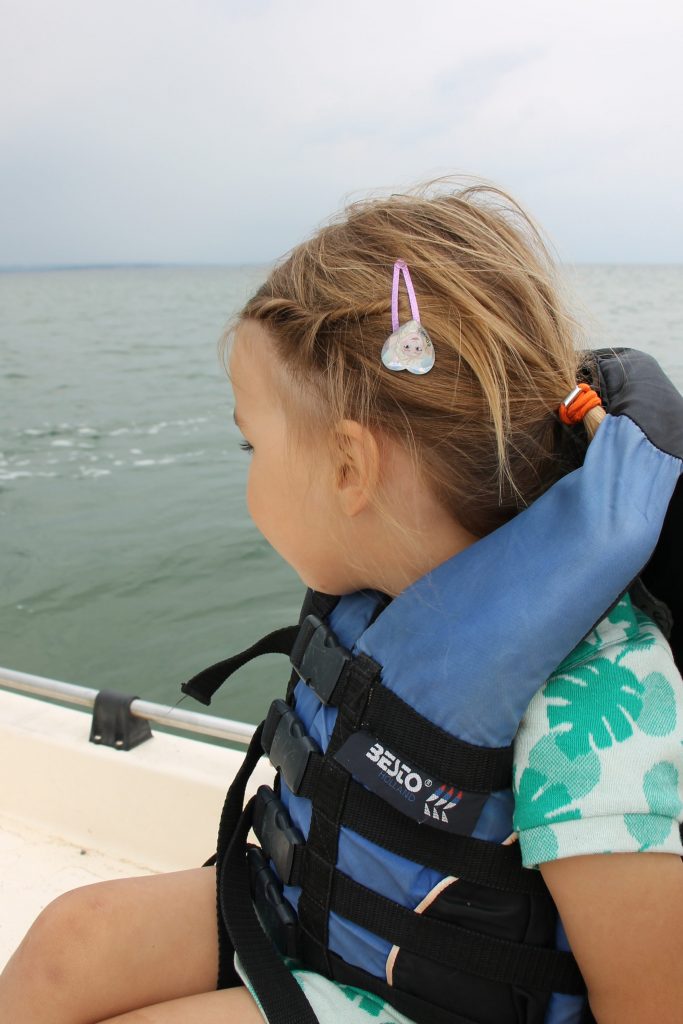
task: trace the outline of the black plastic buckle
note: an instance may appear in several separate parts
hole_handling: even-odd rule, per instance
[[[304,727],[295,712],[281,699],[276,699],[271,705],[264,726],[262,737],[262,747],[274,767],[280,771],[285,782],[294,794],[298,793],[311,754],[319,752],[318,746],[306,733]]]
[[[261,850],[250,844],[247,851],[252,896],[257,914],[264,929],[281,955],[298,959],[298,921],[294,910],[284,895],[282,885],[270,867]]]
[[[316,616],[311,614],[304,619],[290,655],[291,663],[302,680],[314,690],[324,704],[329,704],[345,667],[353,658],[351,652],[338,642],[332,630]]]
[[[297,827],[293,826],[287,809],[270,787],[264,785],[258,788],[254,809],[253,828],[265,855],[273,862],[277,874],[285,885],[300,884],[293,877],[295,849],[303,847],[305,841],[302,833]]]

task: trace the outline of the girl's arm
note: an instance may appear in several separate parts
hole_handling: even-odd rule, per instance
[[[541,864],[541,872],[556,904],[571,946],[587,984],[592,1012],[599,1024],[678,1024],[683,1018],[683,862],[677,855],[662,853],[623,853],[570,857]]]

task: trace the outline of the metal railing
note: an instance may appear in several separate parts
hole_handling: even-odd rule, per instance
[[[143,719],[149,722],[190,733],[200,734],[248,746],[255,729],[254,725],[210,715],[166,706],[137,698],[130,704],[130,714],[134,717]],[[58,701],[90,709],[94,707],[98,691],[94,689],[0,667],[0,687],[22,693]]]

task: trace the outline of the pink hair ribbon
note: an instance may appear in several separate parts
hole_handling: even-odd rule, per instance
[[[402,260],[397,260],[394,265],[393,276],[391,309],[392,321],[392,331],[396,332],[399,328],[398,294],[399,294],[400,277],[402,273],[409,299],[412,319],[419,324],[420,320],[419,310],[415,293],[410,273],[406,263]]]

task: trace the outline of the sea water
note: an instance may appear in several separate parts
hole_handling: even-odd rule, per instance
[[[267,631],[296,621],[304,586],[272,550],[249,522],[243,497],[249,456],[239,449],[229,385],[216,346],[228,320],[263,279],[267,268],[173,267],[0,273],[0,666],[90,686],[120,689],[162,703],[175,703],[181,683],[202,668],[241,649]],[[573,305],[591,346],[633,346],[653,353],[683,390],[683,266],[586,266],[565,271]],[[246,667],[229,681],[211,705],[221,715],[256,722],[273,696],[280,694],[289,673],[284,657],[268,656]]]

